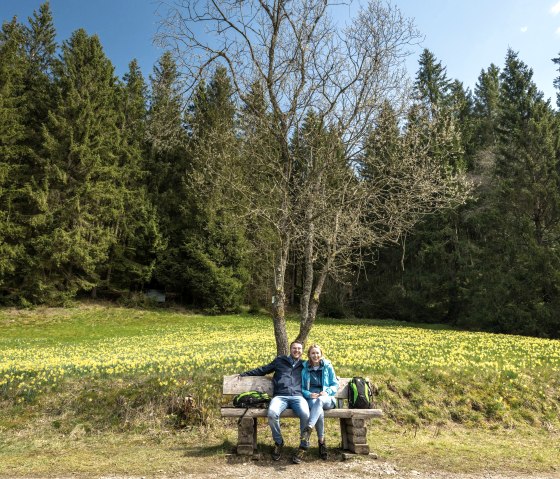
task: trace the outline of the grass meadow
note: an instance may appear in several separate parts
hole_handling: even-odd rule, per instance
[[[267,363],[276,355],[272,324],[266,315],[203,316],[170,309],[148,310],[87,303],[64,309],[0,310],[0,477],[76,472],[86,474],[178,472],[186,460],[206,471],[209,464],[229,451],[235,442],[236,424],[220,419],[221,377]],[[480,468],[503,471],[559,471],[560,441],[560,341],[522,337],[457,331],[438,326],[414,325],[391,321],[319,319],[309,341],[320,344],[340,376],[366,375],[377,386],[376,404],[384,410],[387,417],[370,425],[370,445],[382,458],[413,468],[437,468],[452,471],[476,471]],[[264,420],[259,438],[265,449],[272,443]],[[287,321],[290,338],[296,336],[298,324],[296,319]],[[331,427],[331,444],[336,445],[337,427]],[[51,460],[40,460],[47,453]]]

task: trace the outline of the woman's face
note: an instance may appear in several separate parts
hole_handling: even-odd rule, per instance
[[[314,347],[309,350],[309,358],[312,363],[315,364],[319,363],[320,360],[322,356],[321,350],[318,348]]]

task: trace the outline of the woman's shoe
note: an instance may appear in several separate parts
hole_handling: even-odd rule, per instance
[[[304,429],[301,436],[301,442],[300,446],[303,448],[307,449],[309,446],[309,442],[311,434],[313,430],[314,429],[308,426],[304,428]]]
[[[319,443],[319,454],[322,460],[327,460],[328,458],[328,449],[325,443],[323,442],[324,443]]]
[[[278,461],[281,458],[282,454],[283,447],[284,443],[280,444],[275,443],[274,446],[274,448],[272,454],[272,458],[274,461]]]
[[[292,458],[292,462],[295,464],[297,464],[301,463],[306,451],[306,449],[299,447],[296,452],[293,456]]]

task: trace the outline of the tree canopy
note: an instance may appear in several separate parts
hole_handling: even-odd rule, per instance
[[[147,289],[163,290],[169,299],[210,312],[237,311],[244,304],[271,310],[278,354],[288,352],[287,316],[292,309],[299,313],[299,341],[309,339],[318,314],[389,317],[410,321],[444,322],[463,327],[560,338],[560,276],[559,115],[534,84],[531,69],[510,49],[501,68],[494,63],[482,69],[473,91],[448,76],[445,66],[429,48],[422,51],[413,83],[407,82],[404,61],[421,37],[413,22],[390,3],[373,0],[361,7],[348,27],[340,27],[331,15],[336,2],[320,0],[261,2],[181,0],[165,6],[159,39],[167,48],[146,79],[134,59],[123,77],[118,79],[98,37],[79,29],[59,46],[48,1],[25,22],[5,21],[0,32],[0,303],[5,305],[62,304],[84,295],[112,298],[129,304],[144,300]],[[560,77],[550,80],[560,90]]]

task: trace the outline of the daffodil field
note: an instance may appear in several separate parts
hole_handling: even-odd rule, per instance
[[[153,312],[100,306],[49,314],[48,321],[41,321],[40,314],[31,312],[24,319],[8,311],[0,312],[0,395],[3,400],[26,404],[70,381],[84,383],[135,377],[149,377],[164,391],[179,391],[191,394],[199,400],[214,407],[221,402],[221,376],[246,370],[270,362],[276,353],[271,319],[263,316],[240,315],[207,317],[170,312]],[[413,415],[429,420],[438,416],[442,405],[449,410],[451,419],[463,421],[478,416],[502,418],[529,401],[532,412],[527,421],[554,421],[560,411],[560,341],[532,338],[414,327],[391,321],[352,321],[320,320],[314,327],[310,341],[321,345],[340,376],[367,375],[377,384],[384,407],[395,409],[395,419],[407,419],[406,409],[414,409]],[[296,320],[287,322],[290,336],[295,337],[298,325]]]

